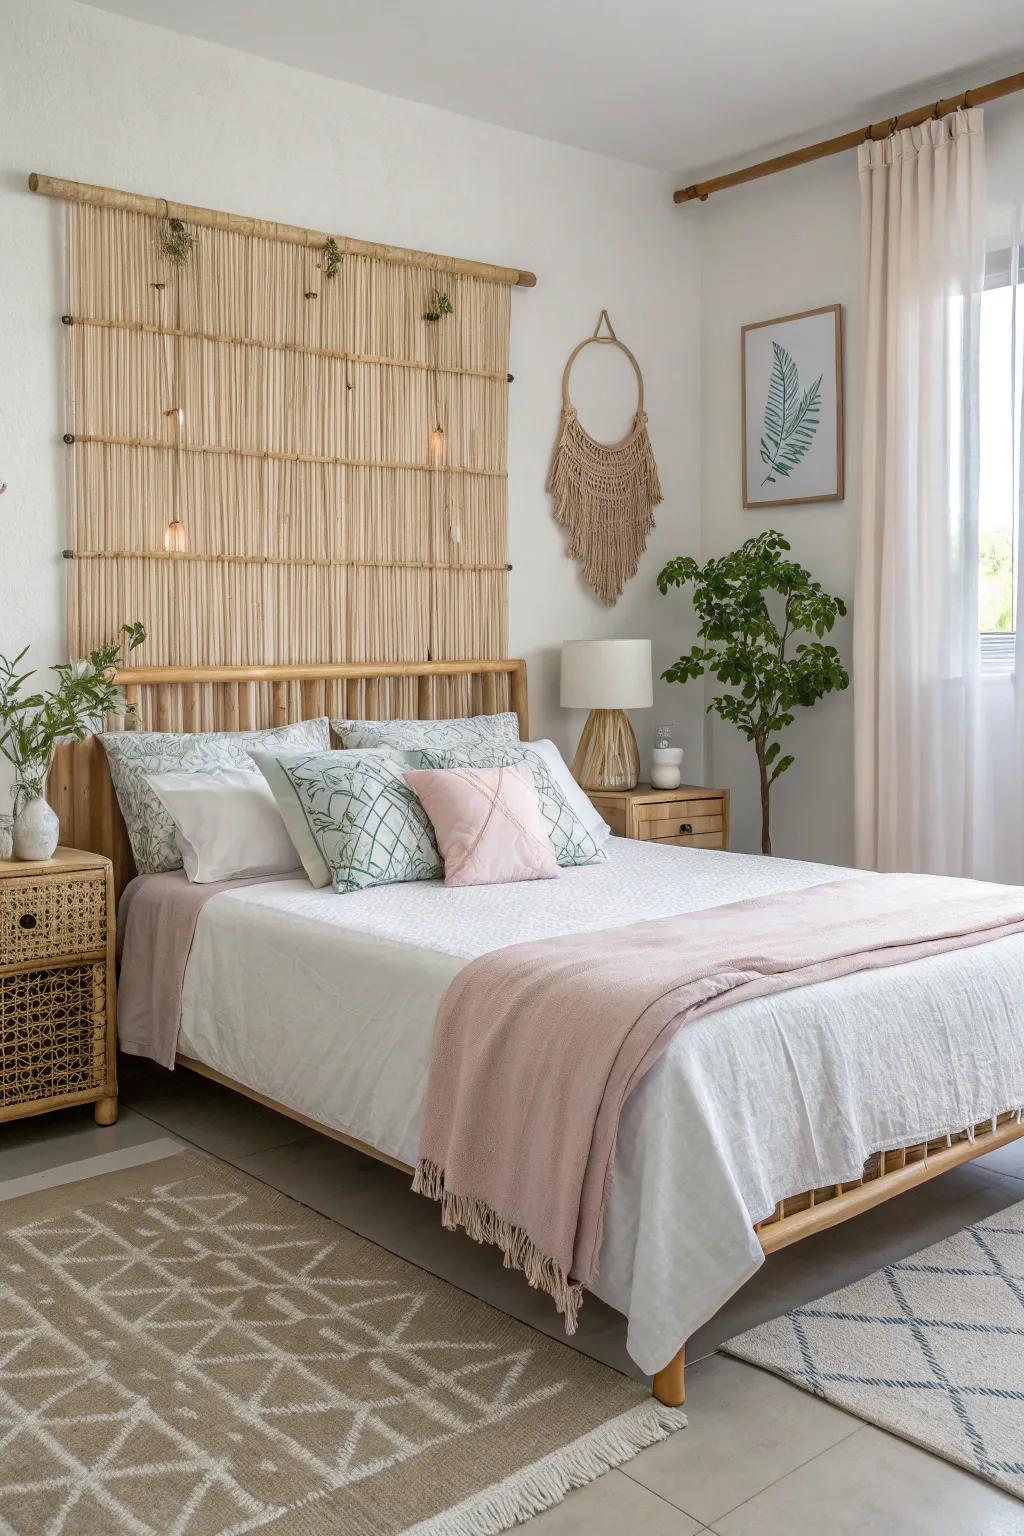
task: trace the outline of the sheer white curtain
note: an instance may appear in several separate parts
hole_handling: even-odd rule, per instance
[[[980,664],[978,630],[979,327],[985,253],[983,112],[971,109],[860,147],[863,300],[865,324],[862,502],[855,595],[856,861],[864,867],[978,874],[976,825]]]
[[[1020,206],[991,210],[988,266],[982,308],[980,532],[985,602],[982,613],[983,645],[974,805],[975,851],[973,874],[1010,883],[1024,883],[1024,545],[1022,541],[1024,473],[1024,267],[1022,263],[1022,210]]]

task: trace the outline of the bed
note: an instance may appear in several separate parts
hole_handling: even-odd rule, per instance
[[[1024,995],[1024,935],[737,1005],[687,1026],[633,1095],[622,1118],[596,1292],[628,1316],[628,1349],[666,1403],[683,1401],[685,1339],[777,1249],[852,1216],[1024,1133],[1024,1035],[1014,1001]],[[609,863],[567,871],[557,883],[450,890],[429,882],[337,897],[297,880],[248,886],[213,897],[200,915],[184,984],[179,1062],[402,1168],[414,1161],[434,1014],[448,982],[469,958],[510,943],[674,914],[772,890],[794,890],[844,875],[826,866],[611,840]],[[131,669],[119,675],[129,706],[161,729],[239,728],[340,712],[373,718],[414,705],[420,718],[443,712],[517,710],[523,739],[528,737],[526,670],[521,660],[327,668]],[[50,788],[66,842],[112,856],[119,889],[134,871],[102,748],[94,740],[61,749]]]

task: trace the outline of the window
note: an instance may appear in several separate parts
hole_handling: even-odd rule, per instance
[[[1018,464],[1022,365],[1024,358],[1024,292],[1017,287],[1017,250],[1009,248],[989,253],[981,311],[980,359],[979,570],[979,624],[983,667],[987,670],[1010,671],[1014,665],[1017,587],[1017,533],[1020,475]]]

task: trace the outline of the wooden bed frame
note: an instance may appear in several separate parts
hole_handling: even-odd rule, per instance
[[[327,715],[373,719],[408,713],[424,720],[439,714],[495,713],[508,707],[517,713],[522,738],[529,737],[526,662],[514,659],[410,663],[378,663],[308,666],[162,667],[122,669],[114,677],[124,690],[127,709],[142,728],[185,731],[253,729]],[[771,1215],[755,1227],[766,1255],[845,1221],[949,1170],[1023,1136],[1024,1126],[1010,1112],[945,1137],[873,1154],[857,1180],[804,1192],[780,1201]],[[61,821],[61,843],[111,857],[117,896],[136,870],[101,743],[95,737],[59,748],[50,777],[49,798]],[[179,1064],[381,1161],[412,1174],[410,1166],[223,1075],[193,1059],[178,1056]],[[685,1345],[654,1378],[654,1396],[674,1407],[685,1400]],[[464,705],[435,711],[435,694],[455,686]],[[125,717],[109,718],[108,729],[125,729]]]

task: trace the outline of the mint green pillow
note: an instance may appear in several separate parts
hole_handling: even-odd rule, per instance
[[[444,870],[428,816],[404,776],[397,752],[352,750],[288,753],[253,752],[251,757],[271,788],[289,834],[312,884],[319,889],[329,884],[341,894],[382,884],[441,878]]]
[[[428,769],[485,768],[524,764],[529,769],[538,793],[542,817],[558,863],[562,868],[607,861],[607,854],[576,814],[539,754],[519,745],[481,744],[461,750],[410,750],[404,755],[417,766]]]
[[[515,746],[520,741],[518,719],[514,712],[507,711],[498,714],[433,720],[399,720],[371,721],[336,719],[330,721],[331,729],[344,748],[355,749],[390,747],[405,751],[418,749],[449,750],[471,749],[480,746],[493,744]]]

